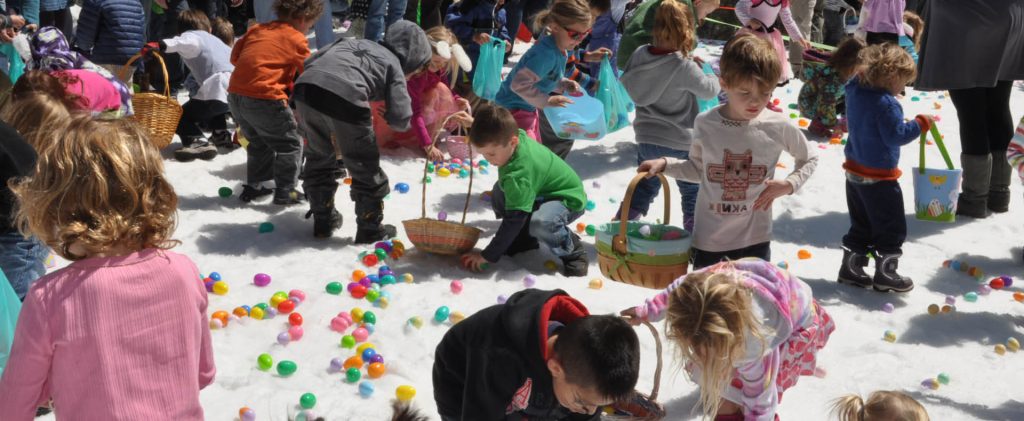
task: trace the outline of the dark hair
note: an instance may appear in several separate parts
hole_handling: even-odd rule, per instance
[[[309,20],[313,20],[319,17],[324,11],[324,0],[274,0],[272,7],[277,16],[279,21],[287,21],[295,19]]]
[[[638,338],[633,328],[621,317],[610,315],[598,315],[580,318],[566,325],[559,333],[553,349],[556,357],[563,367],[568,382],[578,385],[594,385],[601,394],[616,401],[622,400],[633,392],[639,376],[640,351]]]
[[[207,32],[212,32],[212,26],[210,20],[204,12],[194,9],[190,9],[182,12],[178,15],[178,28],[181,33],[192,30],[199,30]]]
[[[426,421],[429,419],[422,415],[407,403],[404,403],[397,401],[392,402],[393,413],[391,421]]]
[[[219,39],[229,46],[233,46],[234,42],[234,27],[229,21],[221,17],[217,17],[211,22],[212,26],[211,33]]]
[[[826,63],[841,75],[849,76],[855,73],[856,69],[860,64],[859,54],[862,49],[866,47],[865,42],[855,37],[850,37],[840,43]]]
[[[591,9],[595,10],[601,14],[605,13],[609,11],[611,7],[611,0],[588,0],[588,3]]]
[[[473,124],[469,131],[469,137],[472,144],[477,147],[482,147],[494,144],[506,145],[509,139],[517,134],[519,129],[514,118],[509,110],[497,105],[484,105],[475,112]]]

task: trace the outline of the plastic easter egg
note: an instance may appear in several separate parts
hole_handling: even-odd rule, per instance
[[[361,373],[358,368],[350,368],[346,370],[346,380],[350,383],[354,383],[358,382],[361,378]]]
[[[289,292],[289,298],[293,298],[297,299],[301,301],[305,301],[306,299],[306,295],[302,290],[294,289],[290,291]]]
[[[978,299],[978,294],[975,292],[969,292],[964,295],[964,300],[968,302],[976,302]]]
[[[939,314],[940,310],[939,306],[935,304],[930,304],[927,309],[928,313],[932,315]]]
[[[286,331],[287,332],[282,332],[278,334],[277,338],[277,342],[282,345],[288,345],[291,341],[291,335]]]
[[[258,355],[257,361],[257,365],[260,370],[265,371],[269,370],[273,365],[273,359],[271,355],[266,353]]]
[[[374,254],[378,259],[378,261],[384,261],[387,257],[387,251],[383,249],[379,248],[375,249]]]
[[[265,287],[271,283],[271,276],[267,274],[263,273],[259,273],[253,276],[253,284],[259,287]]]
[[[253,308],[253,309],[258,308],[264,311],[266,311],[267,310],[269,306],[265,303],[257,303]]]
[[[302,315],[299,313],[295,312],[295,313],[290,314],[288,320],[289,320],[289,324],[293,326],[300,326],[302,325],[304,320],[303,319]]]
[[[232,312],[235,316],[240,317],[246,317],[250,314],[249,313],[245,308],[241,307],[236,307]]]
[[[371,364],[374,363],[384,363],[384,359],[382,355],[380,354],[375,354],[368,360]]]
[[[344,365],[343,361],[339,358],[336,357],[331,359],[330,364],[330,371],[335,372],[339,372],[344,369]]]
[[[375,349],[376,347],[373,343],[367,342],[360,344],[356,349],[356,353],[360,355],[368,349]]]
[[[992,290],[992,288],[985,284],[983,284],[978,286],[978,294],[984,296],[986,296],[990,294]]]
[[[882,308],[883,311],[887,313],[892,313],[894,310],[895,309],[893,304],[891,303],[885,303]]]
[[[380,280],[382,285],[391,285],[397,283],[397,280],[394,275],[390,274],[385,275],[381,276]]]
[[[297,371],[297,365],[293,361],[287,360],[281,360],[277,365],[277,370],[278,374],[285,377],[289,376],[293,374]]]
[[[451,171],[447,168],[441,168],[437,170],[437,175],[443,177],[447,177],[451,175]]]
[[[272,308],[276,308],[280,303],[287,300],[287,296],[281,296],[275,295],[273,296],[272,296],[269,302]]]
[[[641,235],[645,237],[650,236],[651,232],[651,227],[648,225],[643,225],[638,230]]]
[[[596,203],[592,200],[588,200],[585,206],[585,209],[588,211],[593,211],[596,207]]]
[[[224,186],[226,187],[221,187],[218,189],[218,193],[219,197],[224,198],[232,197],[230,196],[233,194],[233,190],[229,187]]]
[[[214,294],[219,295],[224,295],[228,293],[229,287],[227,283],[223,281],[214,282],[212,289]]]
[[[300,406],[305,409],[311,409],[316,406],[317,400],[314,394],[310,393],[304,393],[300,398]]]
[[[250,310],[249,315],[252,318],[257,320],[261,320],[265,317],[265,312],[262,308],[258,307],[255,307]]]
[[[954,311],[955,311],[955,306],[945,305],[944,304],[941,308],[942,313],[950,313]]]
[[[995,353],[999,355],[1004,355],[1006,352],[1006,347],[1002,344],[996,344],[994,348]]]
[[[439,211],[437,219],[440,221],[446,221],[448,216],[448,214],[444,211]]]
[[[360,356],[356,355],[348,358],[344,361],[343,366],[344,369],[357,368],[361,368],[364,364],[364,360]]]
[[[351,320],[356,323],[361,323],[365,312],[361,308],[355,307],[350,312]]]
[[[413,275],[409,273],[404,273],[401,278],[403,282],[408,283],[413,283],[414,281],[414,277]]]
[[[407,323],[411,326],[417,329],[421,328],[423,324],[422,318],[419,317],[419,316],[415,316],[408,319]]]
[[[390,294],[385,295],[386,291],[382,291],[381,297],[376,301],[374,303],[375,306],[380,308],[385,309],[389,306],[391,299]]]
[[[1020,342],[1015,338],[1010,337],[1007,341],[1006,348],[1012,352],[1017,352],[1020,350],[1021,346]]]
[[[239,412],[239,416],[241,421],[256,421],[256,412],[251,409],[247,407],[242,407]]]
[[[408,193],[408,192],[410,188],[408,184],[403,182],[401,182],[396,184],[395,188],[399,193],[403,194]]]
[[[897,338],[895,332],[891,331],[892,330],[889,330],[885,331],[883,339],[886,341],[891,343],[896,341]]]
[[[341,346],[344,348],[352,348],[356,345],[356,341],[352,335],[346,335],[342,337],[341,342]]]
[[[434,318],[435,321],[440,323],[445,321],[449,318],[450,314],[450,309],[446,306],[441,306],[435,311]]]
[[[595,235],[596,231],[596,227],[592,224],[588,224],[585,229],[586,234],[591,236]]]
[[[458,176],[461,178],[465,178],[469,176],[469,171],[465,169],[461,169],[459,172]]]
[[[466,316],[462,313],[458,311],[455,311],[450,314],[449,318],[453,324],[457,324],[463,320],[464,320]]]
[[[504,304],[507,302],[508,298],[506,295],[502,294],[497,297],[497,303],[500,304]]]
[[[372,396],[375,390],[374,385],[370,382],[364,381],[359,384],[359,391],[360,395],[364,398],[368,398]]]
[[[945,298],[945,303],[949,305],[955,305],[956,301],[956,297],[955,297],[951,295],[947,295]]]
[[[293,341],[299,340],[303,337],[304,333],[304,329],[300,326],[291,326],[288,331],[289,335]]]
[[[1004,288],[1005,284],[1004,280],[1000,278],[995,278],[991,280],[990,279],[989,285],[992,289],[997,290]],[[215,283],[215,287],[216,289],[216,285]]]
[[[369,361],[371,360],[373,356],[377,355],[375,349],[371,347],[372,348],[367,348],[363,350],[361,354],[361,358],[365,361]]]
[[[377,319],[376,314],[370,311],[366,311],[363,315],[362,318],[362,322],[366,324],[375,324],[377,323]]]
[[[334,295],[339,295],[343,288],[342,284],[339,282],[331,282],[326,285],[325,289],[327,293]]]
[[[947,386],[950,382],[950,376],[946,373],[940,373],[937,377],[937,381],[942,384]]]
[[[361,299],[366,297],[368,291],[367,287],[360,284],[358,284],[350,290],[350,294],[353,298],[357,299]]]
[[[270,319],[275,317],[278,313],[278,312],[275,308],[271,307],[265,310],[264,319]]]
[[[355,338],[356,342],[362,343],[366,341],[370,333],[363,327],[359,328],[355,329],[352,333],[353,338]]]
[[[368,366],[367,373],[370,378],[374,379],[382,377],[385,373],[386,369],[384,363],[373,363]]]
[[[921,382],[922,386],[923,387],[928,388],[932,390],[937,390],[939,387],[939,382],[935,379],[927,379]]]
[[[371,289],[366,292],[365,296],[366,300],[372,303],[376,302],[380,297],[380,291],[375,289]]]
[[[273,232],[274,228],[274,224],[269,222],[264,222],[259,224],[258,228],[258,232],[262,234],[263,233],[268,233]]]
[[[536,284],[537,280],[536,276],[532,275],[528,275],[523,278],[523,280],[524,286],[527,288],[531,288]]]
[[[362,262],[365,266],[370,267],[374,266],[378,263],[379,259],[377,255],[373,254],[369,254],[365,256],[364,256],[362,260]]]
[[[1018,302],[1024,302],[1024,292],[1015,292],[1013,295],[1014,300]]]
[[[463,289],[463,283],[459,280],[453,280],[450,284],[450,289],[452,293],[457,295],[461,293]]]
[[[351,277],[352,281],[358,282],[360,280],[366,277],[367,275],[365,271],[357,269],[352,272],[352,276]]]
[[[601,289],[603,286],[603,280],[598,278],[593,278],[595,279],[591,279],[588,286],[592,289]]]
[[[213,291],[213,284],[216,282],[212,280],[207,280],[209,281],[204,281],[204,286],[208,293],[212,293]]]
[[[1004,282],[1004,288],[1008,288],[1012,286],[1013,284],[1013,278],[1009,276],[1005,275],[1000,276],[1000,277]]]
[[[585,231],[586,226],[587,225],[581,222],[579,223],[577,223],[575,227],[577,233],[581,233]]]
[[[809,251],[804,249],[799,249],[797,255],[798,253],[798,259],[803,260],[809,259],[813,256],[812,255]]]
[[[339,317],[334,317],[331,321],[331,329],[335,331],[340,333],[345,331],[349,327],[351,323]]]
[[[406,402],[411,400],[415,397],[416,393],[416,389],[412,386],[408,385],[401,385],[396,388],[396,397],[399,401]]]
[[[291,313],[296,307],[295,301],[290,300],[286,300],[280,302],[277,307],[277,309],[280,313],[285,314]]]

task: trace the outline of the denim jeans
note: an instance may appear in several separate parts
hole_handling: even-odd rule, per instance
[[[403,18],[406,12],[407,0],[371,0],[370,4],[364,32],[364,38],[370,40],[379,42],[382,41],[387,27]]]
[[[333,30],[331,0],[324,0],[324,11],[315,23],[313,28],[316,39],[310,41],[310,48],[316,47],[318,49],[326,47],[335,41],[335,36]],[[258,23],[266,23],[276,19],[276,15],[273,9],[273,0],[254,0],[254,9],[255,17]]]
[[[659,178],[653,177],[641,181],[634,192],[630,207],[632,211],[647,215],[650,205],[658,195],[662,187]],[[677,180],[677,185],[680,191],[683,213],[684,229],[692,232],[693,228],[695,207],[700,184],[685,182]],[[639,143],[637,147],[637,158],[638,164],[646,160],[668,157],[683,159],[688,159],[688,151],[684,151],[653,144]]]
[[[23,300],[29,288],[30,284],[40,277],[45,274],[46,270],[44,262],[49,253],[49,249],[35,237],[25,239],[18,231],[0,234],[0,268],[5,274],[19,298]]]
[[[570,255],[574,248],[571,231],[568,225],[575,221],[583,215],[584,211],[571,211],[559,200],[551,200],[542,202],[535,202],[530,218],[529,226],[525,228],[531,236],[535,238],[541,243],[547,246],[555,256],[561,257]],[[505,209],[505,198],[504,193],[501,189],[499,183],[495,183],[492,189],[492,201],[491,205],[497,218],[503,218]]]

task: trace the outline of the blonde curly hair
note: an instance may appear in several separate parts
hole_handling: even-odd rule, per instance
[[[859,54],[860,62],[863,69],[860,74],[860,80],[864,85],[879,89],[885,89],[894,82],[908,83],[916,79],[916,66],[911,56],[902,48],[892,43],[876,44],[863,49]]]
[[[65,128],[48,143],[36,146],[39,156],[35,175],[10,183],[19,203],[16,220],[22,234],[34,234],[61,256],[70,260],[79,260],[93,255],[153,248],[169,249],[179,243],[170,238],[175,228],[177,197],[172,187],[163,175],[162,157],[139,126],[127,119],[105,121],[95,120],[88,116],[73,116]],[[71,251],[72,245],[85,253],[77,255]]]

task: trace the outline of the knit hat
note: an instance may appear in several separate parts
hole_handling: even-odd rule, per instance
[[[398,59],[405,74],[411,74],[425,67],[429,62],[432,56],[432,49],[429,41],[423,30],[413,22],[403,20],[394,23],[387,29],[383,43]]]

